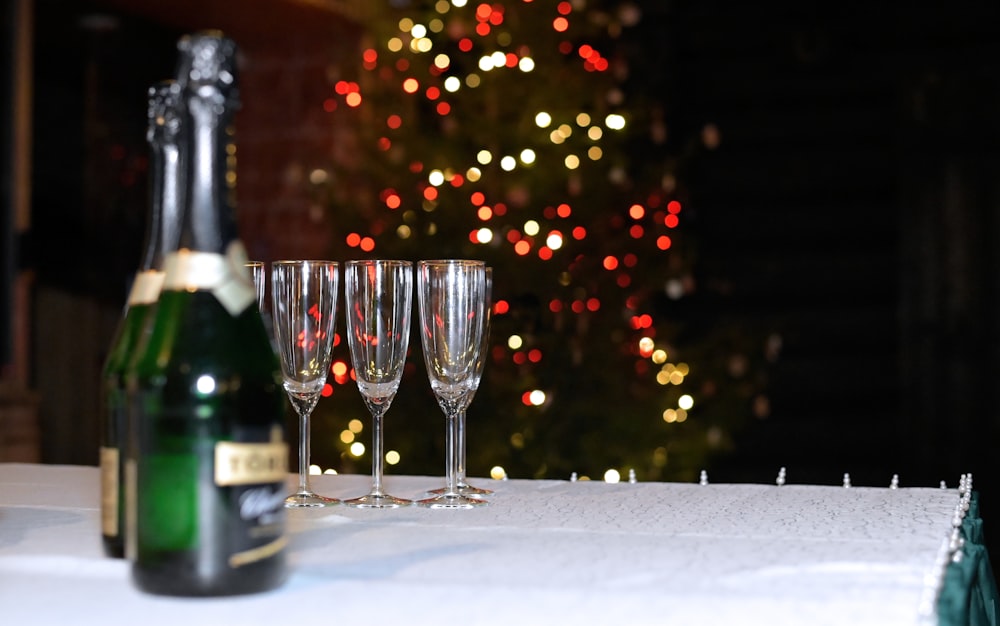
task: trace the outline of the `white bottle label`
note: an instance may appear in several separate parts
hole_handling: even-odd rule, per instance
[[[168,255],[164,263],[165,273],[163,288],[174,291],[211,291],[216,298],[229,313],[235,317],[256,301],[256,293],[249,270],[245,266],[247,256],[241,242],[235,241],[230,244],[225,255],[181,249]]]
[[[148,270],[137,272],[128,297],[128,305],[132,305],[153,304],[158,300],[160,292],[164,283],[164,272],[157,270]]]
[[[99,455],[101,484],[101,504],[102,534],[108,537],[117,537],[119,533],[119,520],[118,516],[119,506],[119,449],[110,447],[100,447]]]
[[[279,482],[285,480],[287,472],[288,446],[283,442],[270,442],[252,443],[225,441],[220,441],[215,444],[215,484],[222,486],[244,485]]]

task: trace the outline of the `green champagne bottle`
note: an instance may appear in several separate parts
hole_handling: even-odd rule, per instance
[[[138,588],[151,593],[182,596],[212,596],[251,593],[274,588],[286,579],[285,497],[288,453],[284,430],[285,408],[279,365],[256,303],[245,251],[237,236],[234,209],[235,180],[232,117],[238,105],[235,42],[213,31],[184,36],[179,42],[178,82],[182,89],[182,130],[187,146],[184,215],[178,249],[165,259],[165,277],[150,335],[128,380],[136,422],[134,503],[135,545],[131,575]]]
[[[125,381],[126,371],[134,359],[143,330],[148,327],[150,312],[158,298],[163,281],[163,261],[166,253],[177,248],[180,221],[179,196],[182,191],[180,181],[179,118],[177,106],[180,92],[175,81],[164,81],[149,88],[149,95],[147,140],[150,148],[149,197],[146,231],[142,257],[130,289],[121,321],[114,335],[102,373],[102,423],[100,448],[102,540],[105,552],[109,556],[120,558],[124,556],[125,504],[124,492],[128,434],[127,404]]]

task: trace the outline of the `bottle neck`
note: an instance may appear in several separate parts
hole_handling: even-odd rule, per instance
[[[181,142],[187,151],[184,155],[184,216],[179,245],[165,260],[164,290],[185,292],[208,291],[235,317],[256,301],[256,295],[246,266],[246,252],[238,238],[232,196],[235,191],[234,157],[231,153],[233,106],[214,87],[202,86],[187,90],[183,128],[185,140]]]
[[[181,216],[180,208],[182,199],[180,163],[181,150],[179,132],[180,127],[179,86],[174,80],[163,80],[148,89],[147,132],[151,163],[146,236],[138,273],[162,270],[165,255],[177,247]]]
[[[180,169],[180,147],[175,143],[154,142],[151,148],[150,193],[146,235],[139,270],[143,272],[154,270],[162,270],[166,255],[177,248],[179,236],[181,216],[180,206],[183,189],[181,183],[182,177]]]
[[[164,167],[162,202],[160,209],[160,229],[156,252],[157,268],[162,268],[165,257],[178,247],[183,215],[182,211],[184,190],[183,150],[179,144],[175,143],[165,144],[163,149]]]
[[[231,142],[232,112],[216,91],[208,90],[209,94],[190,93],[186,103],[186,135],[190,152],[187,158],[186,205],[184,224],[180,237],[180,247],[199,252],[226,254],[229,245],[237,239],[235,215],[232,198],[235,187],[235,174],[230,165],[233,159],[227,149]]]
[[[219,303],[235,316],[247,309],[257,299],[246,264],[246,253],[238,238],[234,207],[235,183],[235,150],[230,149],[233,141],[232,123],[235,111],[239,104],[235,70],[235,44],[213,32],[183,39],[179,42],[180,58],[177,83],[182,97],[181,137],[184,193],[182,205],[184,218],[177,250],[169,254],[165,261],[164,290],[178,292],[211,292]]]

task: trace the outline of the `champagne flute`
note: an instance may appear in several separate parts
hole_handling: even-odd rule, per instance
[[[347,329],[347,337],[358,388],[373,419],[372,484],[369,494],[344,501],[347,505],[368,508],[394,508],[411,504],[410,500],[402,499],[386,493],[382,486],[384,467],[383,444],[383,418],[397,392],[405,364],[409,340],[413,285],[413,267],[410,261],[382,260],[347,261],[344,274]]]
[[[458,417],[477,383],[476,364],[481,350],[485,321],[485,265],[482,261],[459,260],[418,261],[418,297],[421,338],[425,362],[431,388],[446,417],[446,483],[445,492],[416,502],[421,506],[439,509],[465,509],[488,504],[483,500],[463,495],[457,491],[458,459]]]
[[[300,427],[299,448],[299,489],[285,500],[286,507],[320,507],[338,503],[336,499],[314,494],[309,485],[310,438],[309,418],[318,401],[329,371],[334,337],[339,270],[339,264],[331,261],[311,260],[283,260],[272,263],[272,304],[276,343],[282,367],[283,386],[299,418]]]
[[[260,311],[264,313],[264,305],[266,286],[265,269],[264,262],[258,261],[246,261],[245,266],[250,270],[255,290],[257,303]]]
[[[474,397],[480,383],[485,362],[489,354],[489,337],[492,308],[492,267],[485,267],[485,281],[484,302],[485,320],[479,357],[476,362],[475,369],[475,379],[472,384],[472,390],[460,411],[457,424],[457,478],[456,489],[460,494],[468,496],[480,496],[493,494],[492,490],[474,486],[468,483],[466,474],[467,464],[466,412]],[[432,494],[440,494],[445,492],[445,487],[428,491]]]

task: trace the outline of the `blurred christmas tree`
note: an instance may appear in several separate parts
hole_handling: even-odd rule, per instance
[[[513,477],[566,477],[574,471],[600,479],[607,470],[636,471],[639,480],[692,480],[713,451],[725,449],[730,434],[751,414],[751,402],[759,388],[755,350],[741,334],[716,328],[697,305],[696,250],[682,230],[690,198],[680,171],[692,151],[667,142],[662,103],[641,88],[655,77],[633,71],[662,72],[658,64],[635,58],[645,50],[625,43],[644,18],[636,4],[508,0],[490,3],[439,0],[407,3],[378,11],[368,24],[356,67],[343,67],[325,107],[344,130],[327,174],[314,180],[318,200],[331,204],[338,223],[336,258],[479,258],[494,268],[494,315],[491,357],[469,415],[469,474],[486,475],[497,466]],[[417,332],[413,332],[411,361],[397,398],[386,416],[386,449],[398,472],[438,474],[442,471],[444,422],[428,388]],[[342,471],[365,471],[369,462],[363,446],[368,417],[350,377],[346,347],[340,346],[329,397],[317,407],[317,416],[341,435],[314,436],[314,460]]]

